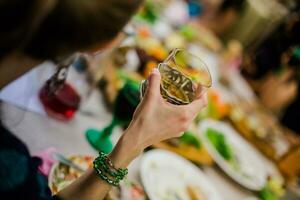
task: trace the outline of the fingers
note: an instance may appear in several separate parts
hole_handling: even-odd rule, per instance
[[[205,93],[204,95],[200,96],[202,97],[195,100],[187,106],[191,107],[189,108],[191,109],[198,113],[199,112],[205,107],[206,107],[207,103],[207,97]]]
[[[198,84],[196,91],[195,90],[196,99],[201,98],[201,96],[203,93],[203,87],[199,85]]]
[[[287,70],[280,76],[279,81],[281,82],[285,82],[293,76],[294,72],[293,70],[289,69]]]
[[[205,92],[204,94],[200,95],[197,99],[190,103],[190,104],[183,106],[183,109],[185,109],[191,112],[191,113],[195,113],[196,114],[200,112],[205,106],[206,108],[207,102],[207,96]]]
[[[154,68],[151,73],[148,79],[148,87],[147,87],[145,96],[147,99],[150,98],[157,97],[157,95],[160,95],[160,88],[161,76],[157,68]]]

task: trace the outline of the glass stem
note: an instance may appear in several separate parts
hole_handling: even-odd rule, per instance
[[[103,129],[103,133],[101,138],[106,138],[110,137],[115,126],[118,124],[116,120],[114,118],[109,125]]]

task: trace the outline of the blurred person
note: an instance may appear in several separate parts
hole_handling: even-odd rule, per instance
[[[299,82],[298,74],[300,66],[296,61],[297,59],[292,52],[296,50],[299,43],[300,45],[300,13],[298,7],[285,22],[281,25],[254,51],[245,57],[242,72],[260,98],[264,106],[279,116],[284,113],[285,108],[295,100],[298,94]]]
[[[0,31],[0,52],[1,64],[0,68],[1,72],[0,86],[2,87],[12,80],[25,72],[32,67],[29,62],[38,63],[45,59],[50,59],[58,61],[68,56],[76,51],[84,51],[88,49],[92,51],[106,47],[111,44],[111,40],[119,36],[119,32],[128,21],[142,0],[130,0],[128,3],[122,0],[109,2],[99,2],[93,1],[82,2],[79,0],[68,1],[48,0],[43,1],[39,0],[29,0],[23,1],[19,0],[3,1],[0,1],[0,20],[1,24]],[[21,67],[10,64],[10,68],[4,66],[6,62],[20,61],[24,60],[23,66]]]
[[[203,16],[204,17],[200,16],[199,19],[199,23],[204,26],[213,31],[216,35],[220,36],[230,28],[236,20],[238,16],[242,9],[244,2],[244,0],[222,0],[220,1],[212,1],[216,3],[214,3],[210,11],[212,13],[208,13]],[[204,9],[204,14],[205,12],[205,7]],[[211,3],[208,5],[212,5]],[[207,7],[210,8],[210,6]]]
[[[45,59],[60,60],[77,51],[84,51],[93,52],[112,47],[116,38],[123,27],[141,4],[143,0],[112,0],[106,1],[90,0],[86,1],[78,0],[1,0],[0,5],[0,64],[1,88],[41,62]],[[25,144],[8,131],[0,122],[0,197],[6,199],[28,199],[32,200],[63,199],[81,200],[80,199],[96,200],[104,199],[111,186],[101,178],[94,169],[89,170],[73,183],[52,197],[45,178],[38,171],[39,160],[31,157]],[[113,151],[107,157],[117,169],[124,168],[147,147],[153,144],[166,139],[180,136],[187,128],[197,114],[206,104],[206,97],[200,96],[189,105],[178,106],[167,103],[160,95],[160,74],[157,70],[153,70],[149,77],[149,86],[143,99],[135,111],[132,121],[116,145]]]
[[[264,106],[278,116],[282,113],[284,109],[294,101],[297,95],[298,86],[298,82],[297,81],[294,77],[295,77],[296,73],[294,69],[286,68],[288,69],[285,69],[277,75],[272,74],[268,74],[264,79],[264,82],[261,83],[258,93],[261,101]]]
[[[300,116],[300,85],[299,87],[300,79],[300,44],[299,46],[295,48],[294,53],[289,60],[289,65],[292,66],[295,72],[295,80],[298,82],[296,96],[293,102],[287,107],[282,116],[281,121],[285,126],[299,134],[300,134],[300,126],[299,122]]]
[[[251,79],[259,80],[264,77],[267,73],[272,72],[280,71],[282,67],[282,63],[284,60],[284,53],[288,51],[291,46],[296,45],[300,43],[300,12],[298,7],[298,10],[291,14],[291,16],[287,18],[285,22],[280,25],[276,30],[274,30],[272,34],[261,43],[259,47],[254,50],[247,55],[246,62],[243,70],[243,74]]]

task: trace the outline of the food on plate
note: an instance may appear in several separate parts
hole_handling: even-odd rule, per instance
[[[224,134],[219,131],[212,128],[208,128],[206,132],[206,136],[213,146],[222,157],[225,161],[226,160],[231,167],[238,172],[243,176],[246,178],[250,179],[252,177],[248,175],[247,172],[242,169],[241,168],[238,158],[234,153],[234,151],[232,147],[229,143]]]
[[[76,179],[82,175],[83,173],[66,165],[61,163],[56,163],[52,168],[51,172],[49,176],[49,186],[53,194],[55,194],[62,189],[70,184]],[[125,179],[124,183],[121,183],[120,187],[113,187],[110,191],[105,198],[105,200],[118,200],[123,199],[128,200],[126,199],[135,200],[144,200],[146,199],[144,190],[140,184],[127,179]],[[69,158],[73,163],[86,170],[92,167],[93,157],[89,156],[73,156]]]
[[[181,137],[177,138],[173,138],[160,143],[154,145],[155,148],[159,148],[171,151],[176,153],[190,160],[195,163],[202,165],[211,165],[213,162],[212,158],[207,151],[203,145],[197,130],[196,125],[192,124],[189,128]]]
[[[172,33],[167,37],[166,36],[165,43],[165,44],[168,49],[181,48],[185,48],[186,46],[186,42],[184,37],[177,33],[174,32]]]
[[[83,173],[62,163],[57,163],[59,164],[54,165],[49,176],[49,185],[51,190],[53,194],[55,194],[59,191],[73,182],[76,178],[80,177]],[[92,167],[93,158],[90,156],[73,156],[69,158],[72,162],[79,166],[83,169],[87,170],[87,169]]]
[[[146,1],[143,7],[139,10],[138,14],[136,14],[136,17],[147,22],[151,24],[155,23],[159,18],[159,4],[155,4],[158,2],[148,1],[150,0]]]
[[[126,199],[135,200],[145,200],[146,198],[145,192],[142,186],[138,183],[134,181],[130,181],[126,179],[125,178],[125,183],[121,185],[121,199],[128,200]]]
[[[234,156],[233,151],[231,147],[228,143],[224,135],[220,132],[214,129],[210,128],[208,128],[206,132],[206,135],[209,140],[211,143],[222,157],[226,160],[228,161],[232,161],[234,160]]]
[[[215,90],[211,89],[213,90],[209,90],[207,94],[208,94],[208,98],[207,113],[208,116],[214,118],[214,119],[218,119],[222,118],[228,114],[230,109],[229,108],[229,104],[226,103],[221,97],[220,93],[219,93]]]
[[[140,169],[141,175],[141,180],[146,192],[150,199],[165,200],[219,200],[221,199],[218,192],[210,181],[208,177],[198,168],[190,162],[179,156],[175,154],[168,151],[158,150],[153,150],[146,153],[141,160],[141,165]]]
[[[157,39],[153,37],[144,38],[138,37],[136,38],[137,46],[142,49],[149,55],[156,59],[161,61],[165,59],[167,57],[168,53],[167,49],[165,47],[160,40]]]
[[[278,200],[280,196],[281,198],[285,192],[283,188],[283,182],[281,178],[275,176],[273,177],[268,177],[268,181],[265,186],[265,187],[261,189],[258,193],[258,196],[263,200]]]
[[[187,188],[187,192],[189,196],[190,200],[205,200],[206,198],[199,188],[195,186],[191,185],[188,185]]]
[[[112,187],[108,194],[106,196],[104,200],[120,200],[121,195],[120,192],[120,188],[118,187]]]
[[[197,30],[191,26],[189,25],[184,25],[182,26],[181,26],[179,31],[182,36],[189,41],[190,41],[194,40],[197,35]]]
[[[174,139],[159,143],[153,146],[156,148],[158,148],[168,150],[176,153],[186,158],[187,159],[192,161],[200,165],[211,165],[213,164],[213,160],[212,158],[204,147],[201,145],[199,149],[194,146],[180,142],[178,138]]]
[[[144,77],[148,77],[153,69],[158,66],[158,63],[156,61],[152,60],[148,62],[147,61],[143,74]]]
[[[190,145],[196,147],[198,149],[200,149],[201,145],[201,141],[200,140],[197,136],[197,135],[190,131],[186,131],[179,139],[179,142],[182,143]]]
[[[233,179],[238,183],[247,188],[254,191],[260,191],[265,185],[267,181],[268,176],[276,176],[281,177],[281,176],[276,168],[273,163],[272,163],[266,159],[242,137],[235,130],[231,125],[227,123],[214,120],[203,120],[199,126],[200,132],[204,134],[199,135],[204,145],[212,156],[220,168]]]

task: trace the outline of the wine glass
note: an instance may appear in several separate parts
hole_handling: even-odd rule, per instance
[[[39,98],[47,114],[52,117],[61,120],[66,121],[72,119],[82,103],[88,98],[91,88],[90,83],[87,76],[87,70],[89,67],[92,57],[86,54],[80,53],[76,53],[63,60],[57,64],[58,69],[55,74],[50,77],[41,88],[39,92]]]
[[[91,146],[97,150],[106,153],[110,153],[113,148],[113,144],[110,139],[110,137],[115,126],[119,125],[122,126],[128,126],[132,118],[134,112],[136,108],[139,103],[139,84],[133,81],[128,80],[123,87],[119,92],[114,103],[113,110],[113,118],[110,124],[100,131],[96,129],[88,129],[86,132],[86,137]]]
[[[70,71],[70,67],[75,60],[76,60],[77,56],[72,56],[58,64],[58,68],[57,72],[48,79],[42,87],[39,92],[39,98],[47,114],[50,116],[60,120],[70,120],[78,109],[83,96],[80,92],[74,81],[70,80],[69,71]]]
[[[210,73],[205,63],[198,57],[187,51],[187,50],[177,48],[172,50],[168,57],[164,61],[158,65],[158,69],[161,75],[161,94],[164,99],[170,103],[177,105],[184,105],[190,103],[202,94],[207,91],[207,89],[211,87],[212,81]],[[144,96],[146,89],[148,85],[148,81],[144,80],[141,84],[140,90],[141,98]]]

